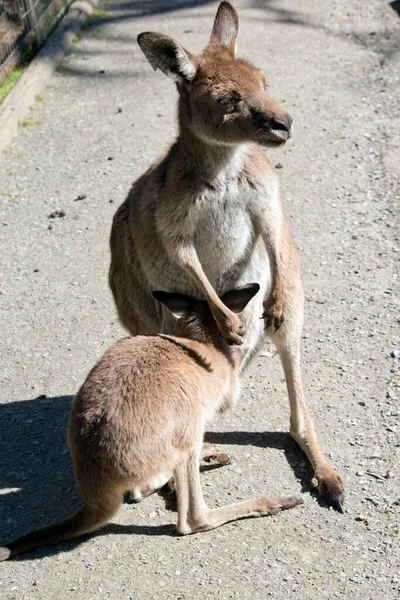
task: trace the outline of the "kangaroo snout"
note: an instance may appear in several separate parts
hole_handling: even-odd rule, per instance
[[[293,118],[287,113],[279,110],[278,114],[274,111],[257,108],[253,108],[252,113],[253,119],[255,119],[259,134],[263,137],[266,136],[268,141],[280,143],[286,142],[293,135]]]

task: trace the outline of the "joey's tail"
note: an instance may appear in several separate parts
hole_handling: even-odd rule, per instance
[[[99,507],[92,507],[84,504],[77,512],[65,520],[55,524],[37,530],[17,539],[2,548],[0,545],[0,561],[4,561],[18,554],[46,545],[78,537],[82,535],[93,531],[97,529],[108,522],[118,508],[119,503],[115,506]]]

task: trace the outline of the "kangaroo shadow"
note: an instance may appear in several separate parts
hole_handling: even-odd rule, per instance
[[[81,504],[79,490],[75,482],[72,463],[66,442],[66,429],[73,396],[64,396],[49,398],[41,396],[32,400],[13,402],[0,405],[0,451],[1,461],[0,484],[0,543],[6,543],[37,528],[57,522],[71,515]],[[158,526],[122,525],[110,523],[98,531],[90,534],[90,537],[111,534],[171,535],[175,528],[171,525]],[[71,550],[89,538],[88,534],[74,540],[43,548],[23,555],[14,560],[31,560]],[[166,502],[171,500],[164,494]]]
[[[319,497],[317,493],[311,485],[311,481],[314,475],[312,468],[306,456],[288,432],[237,432],[207,432],[205,436],[206,441],[216,445],[221,444],[246,446],[247,445],[264,448],[269,448],[283,450],[286,458],[295,476],[301,484],[301,493],[310,492],[322,506],[326,506],[324,500]]]
[[[8,403],[0,406],[0,447],[1,465],[0,492],[1,496],[0,509],[0,540],[4,542],[33,528],[48,524],[70,514],[74,508],[79,506],[79,492],[74,480],[73,469],[66,442],[66,429],[72,396],[65,396],[50,398],[41,396],[35,399]]]

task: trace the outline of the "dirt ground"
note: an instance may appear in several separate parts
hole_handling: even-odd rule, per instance
[[[91,537],[32,552],[0,565],[0,600],[46,600],[61,598],[132,600],[163,599],[316,600],[399,600],[400,586],[399,358],[398,222],[400,135],[400,2],[348,0],[242,0],[235,2],[242,19],[238,53],[263,68],[269,78],[271,95],[294,117],[295,135],[284,149],[266,153],[280,174],[286,209],[301,258],[306,297],[303,360],[305,388],[322,447],[343,479],[346,491],[345,515],[329,510],[311,492],[311,468],[288,434],[288,401],[281,366],[268,345],[245,376],[241,401],[234,413],[218,418],[207,437],[233,456],[233,465],[201,474],[207,504],[213,506],[266,494],[303,494],[305,505],[275,517],[237,522],[209,532],[183,538],[172,535],[176,515],[157,493],[139,505],[124,504],[112,523]],[[109,257],[108,238],[112,216],[136,176],[175,138],[175,86],[160,72],[153,72],[135,42],[139,31],[160,30],[177,38],[188,50],[199,51],[208,41],[217,2],[111,0],[101,6],[106,12],[87,30],[34,106],[9,150],[0,157],[1,296],[0,543],[66,516],[80,504],[64,436],[71,399],[96,359],[115,340],[125,335],[118,323],[107,281]]]

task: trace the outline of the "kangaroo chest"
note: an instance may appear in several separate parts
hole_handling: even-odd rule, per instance
[[[252,195],[246,186],[239,186],[233,182],[205,192],[193,202],[189,210],[189,216],[193,230],[192,239],[204,271],[211,282],[215,284],[236,266],[246,261],[254,246],[257,235],[251,215],[251,210]]]

